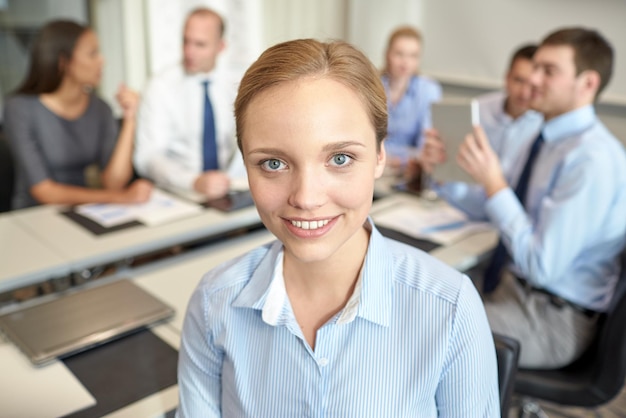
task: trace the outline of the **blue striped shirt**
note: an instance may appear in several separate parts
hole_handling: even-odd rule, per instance
[[[293,314],[285,289],[282,274],[282,243],[277,241],[254,250],[207,273],[192,296],[184,323],[178,373],[180,397],[178,417],[416,417],[499,417],[497,366],[492,336],[480,298],[468,278],[419,250],[385,238],[374,228],[359,280],[345,308],[318,330],[314,352],[308,345]]]

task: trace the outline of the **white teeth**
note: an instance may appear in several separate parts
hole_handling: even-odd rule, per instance
[[[328,224],[329,220],[311,221],[296,221],[292,220],[291,222],[293,226],[307,230],[314,230],[322,227]]]

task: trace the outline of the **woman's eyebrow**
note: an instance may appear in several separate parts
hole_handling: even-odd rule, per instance
[[[248,154],[267,154],[279,156],[285,156],[286,154],[284,151],[279,148],[257,148],[249,151]]]
[[[340,142],[330,143],[324,146],[323,149],[325,151],[332,151],[344,149],[353,146],[357,146],[365,148],[365,144],[361,142],[355,141],[342,141]]]

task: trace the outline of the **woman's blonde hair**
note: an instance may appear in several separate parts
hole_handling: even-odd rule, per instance
[[[395,41],[399,38],[403,38],[405,37],[414,39],[421,45],[423,42],[423,40],[421,32],[415,28],[411,26],[402,26],[395,29],[389,36],[385,52],[385,66],[383,70],[383,74],[388,74],[389,70],[389,53]]]
[[[300,39],[280,43],[269,48],[249,68],[241,80],[235,105],[235,114],[238,146],[242,150],[242,141],[246,133],[244,129],[247,109],[254,98],[263,92],[277,85],[307,77],[329,78],[346,86],[355,92],[362,100],[375,131],[378,150],[387,133],[387,112],[385,92],[376,68],[362,52],[346,42],[336,41],[326,43],[311,39]]]

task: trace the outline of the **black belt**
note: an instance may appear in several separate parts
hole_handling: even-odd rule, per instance
[[[560,308],[564,306],[568,306],[590,318],[593,318],[600,314],[599,312],[589,309],[579,305],[567,300],[544,289],[535,287],[531,285],[528,281],[519,277],[515,276],[520,285],[527,291],[530,292],[540,293],[545,295],[549,297],[549,302],[554,306]]]

